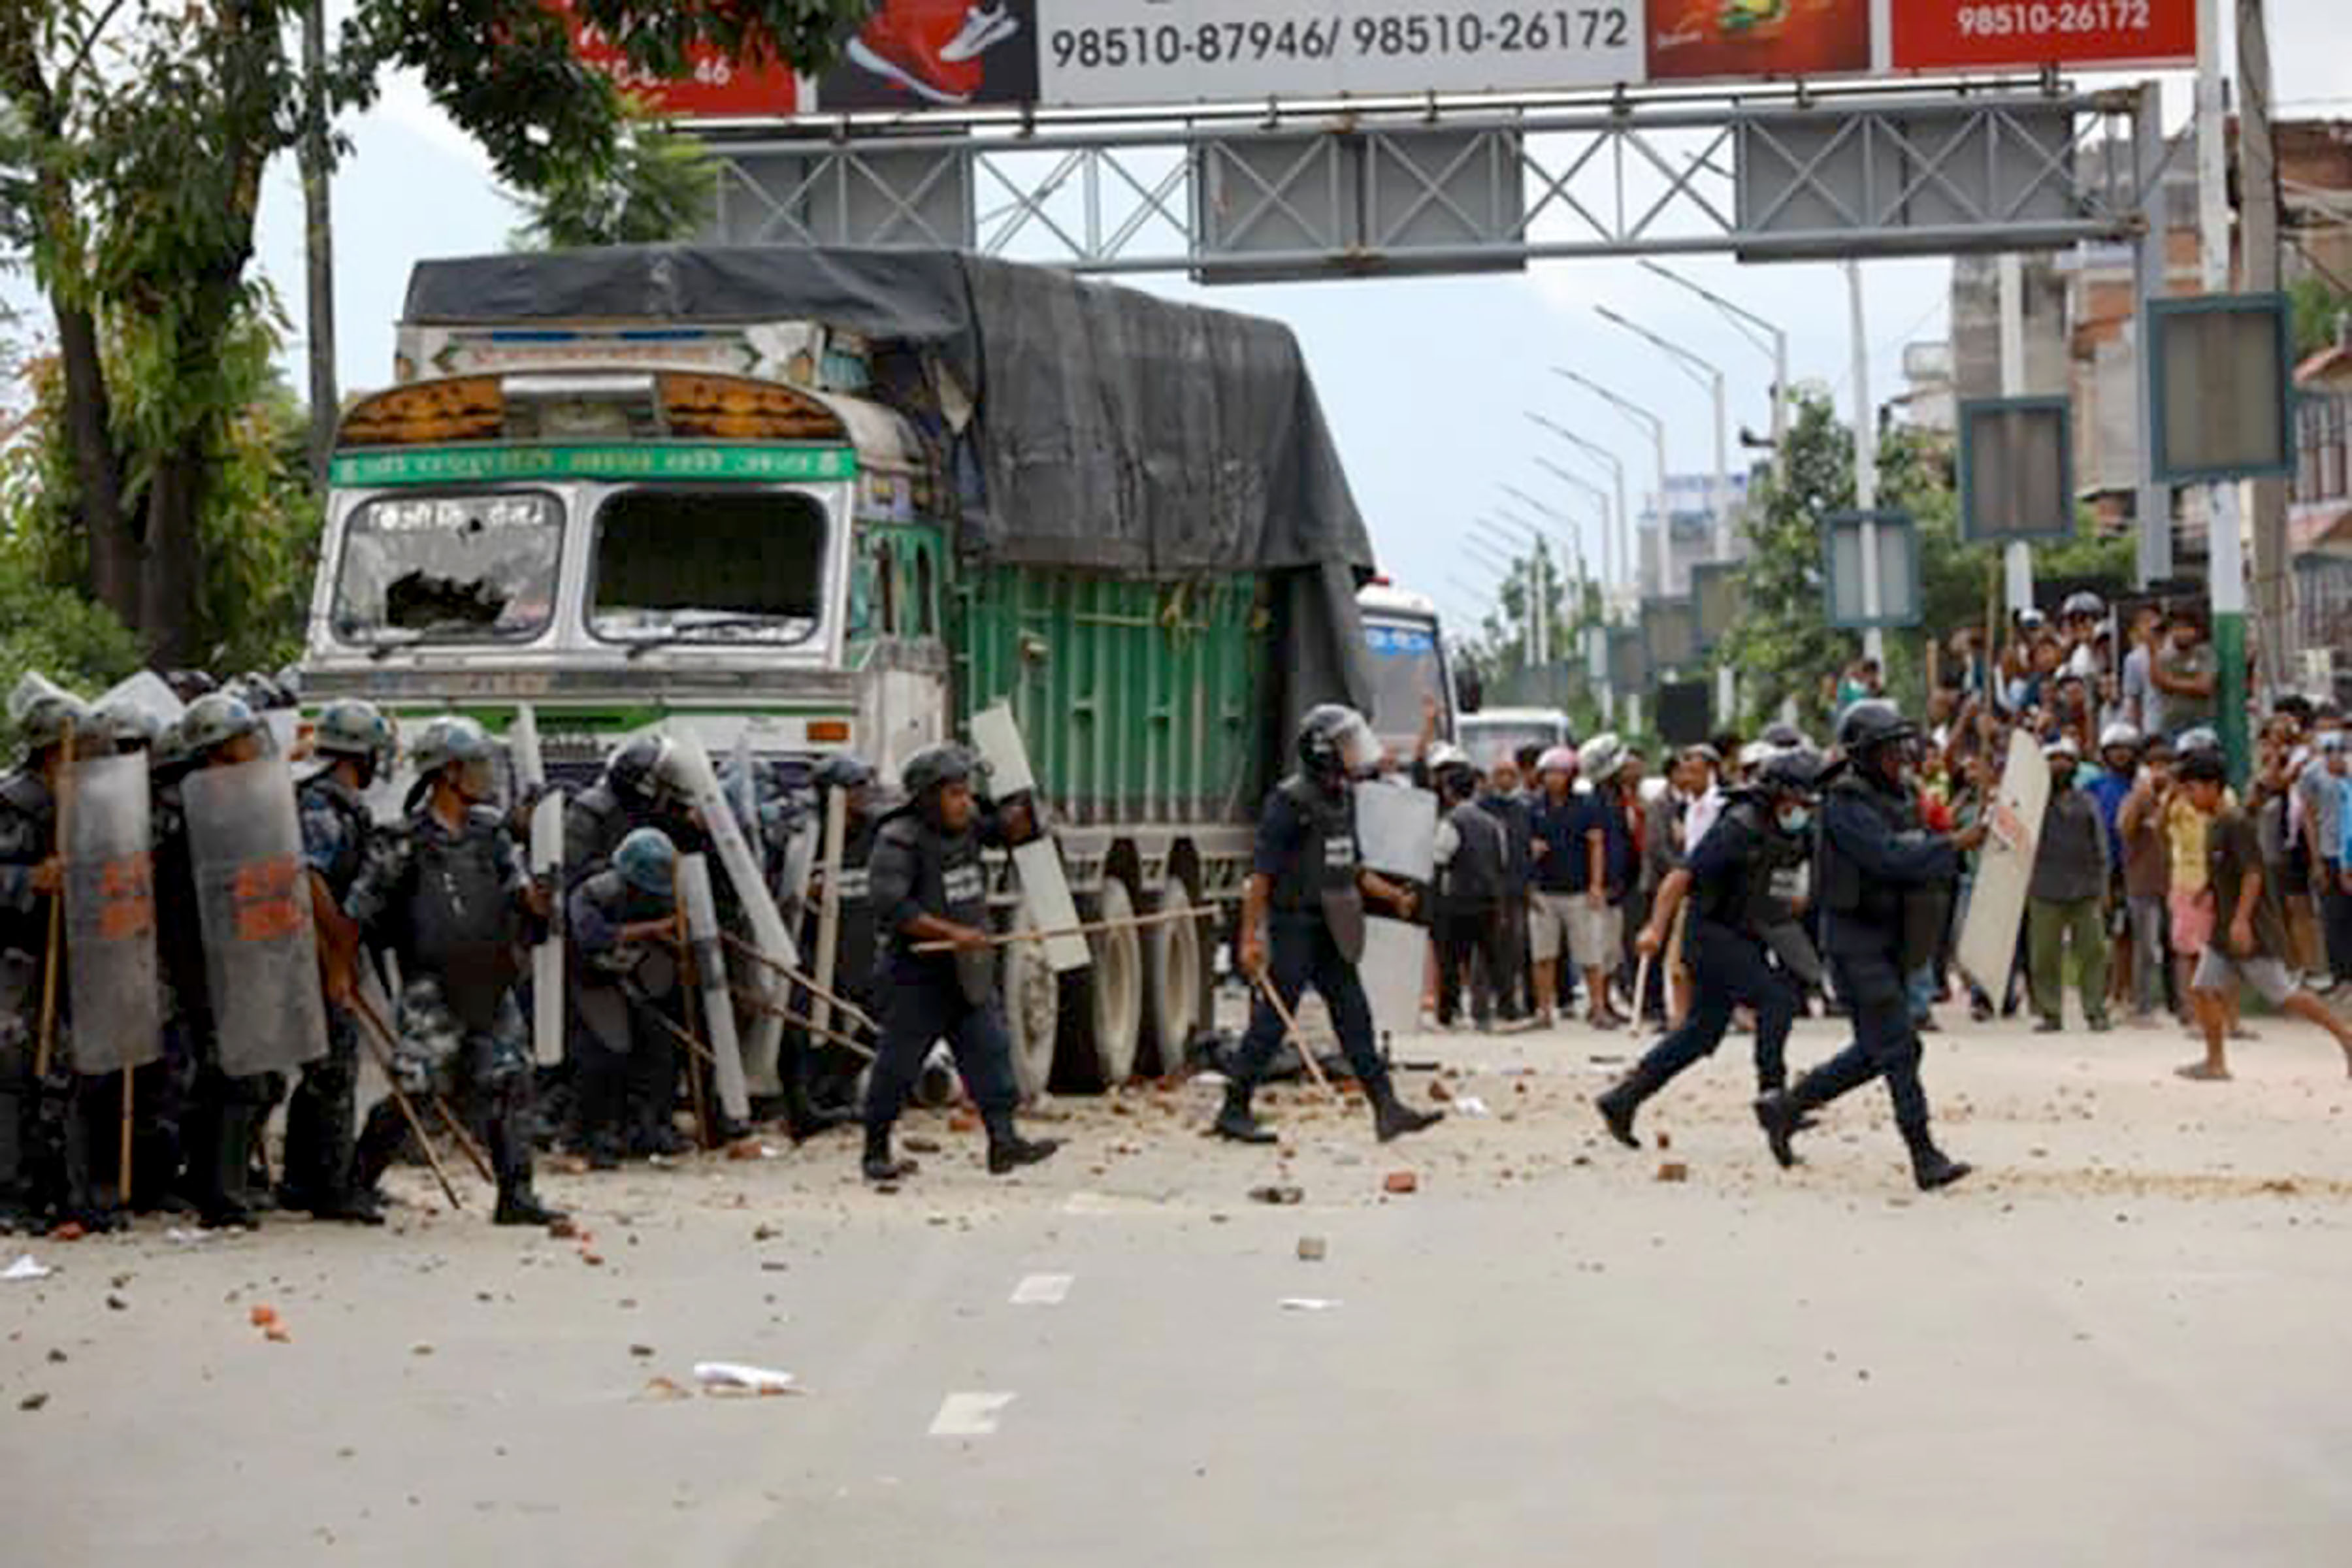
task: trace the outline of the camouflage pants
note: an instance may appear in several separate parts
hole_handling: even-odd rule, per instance
[[[434,1088],[449,1096],[499,1087],[518,1077],[528,1079],[535,1065],[529,1033],[520,1005],[511,990],[500,997],[488,1029],[468,1029],[449,1005],[439,979],[427,975],[407,981],[400,1001],[395,1065],[403,1088],[413,1093]]]

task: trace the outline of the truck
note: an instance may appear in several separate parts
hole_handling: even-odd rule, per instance
[[[1422,740],[1433,705],[1436,710],[1432,741],[1452,741],[1458,722],[1453,674],[1436,604],[1427,597],[1397,585],[1385,577],[1377,577],[1359,591],[1358,601],[1370,670],[1371,696],[1365,714],[1384,748],[1393,756],[1410,760]]]
[[[1086,969],[1056,976],[1034,942],[1005,946],[1001,978],[1024,1089],[1106,1087],[1144,1071],[1175,1074],[1209,1018],[1217,936],[1247,873],[1255,814],[1287,763],[1295,716],[1321,700],[1373,706],[1369,647],[1355,595],[1372,575],[1372,552],[1295,339],[1282,325],[961,253],[659,247],[422,262],[412,275],[392,386],[351,404],[340,425],[302,684],[306,703],[365,696],[404,722],[454,710],[504,732],[530,707],[551,776],[581,780],[636,732],[691,732],[714,757],[744,751],[792,775],[834,751],[860,755],[889,780],[919,748],[966,733],[975,712],[1006,703],[1021,727],[1083,918],[1174,917],[1096,935]],[[1004,930],[1035,929],[1016,877],[996,867],[992,916]]]

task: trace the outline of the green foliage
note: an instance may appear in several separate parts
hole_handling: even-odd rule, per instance
[[[516,249],[541,250],[674,242],[690,239],[705,226],[716,199],[719,168],[698,139],[675,130],[631,100],[625,103],[619,132],[607,156],[583,159],[557,172],[539,191],[509,198],[527,220],[509,240]]]
[[[2352,298],[2325,277],[2306,276],[2287,286],[2294,352],[2300,360],[2331,346],[2336,342],[2340,321],[2352,308]]]
[[[75,590],[51,584],[11,540],[0,542],[0,696],[12,689],[24,674],[37,670],[78,695],[93,696],[133,672],[142,662],[137,639],[115,616]],[[4,714],[0,716],[0,754],[13,755],[16,741]]]

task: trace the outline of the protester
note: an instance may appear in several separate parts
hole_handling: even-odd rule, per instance
[[[2051,772],[2051,795],[2042,823],[2029,889],[2030,976],[2038,1032],[2058,1033],[2063,1029],[2063,960],[2072,955],[2081,1003],[2090,1030],[2102,1034],[2111,1026],[2106,1008],[2107,943],[2103,921],[2109,869],[2107,839],[2095,799],[2073,785],[2081,757],[2072,739],[2062,739],[2043,748]]]
[[[2166,825],[2172,796],[2172,752],[2161,739],[2149,742],[2116,816],[2132,957],[2133,991],[2130,1021],[2136,1027],[2152,1027],[2172,985],[2169,973],[2168,900],[2172,860]]]

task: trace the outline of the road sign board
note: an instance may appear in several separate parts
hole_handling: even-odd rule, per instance
[[[1688,599],[1652,599],[1644,602],[1642,623],[1649,661],[1654,670],[1677,668],[1694,662],[1697,656],[1694,606]]]
[[[2292,475],[2295,468],[2292,339],[2288,301],[2283,294],[2245,294],[2157,300],[2147,304],[2147,339],[2154,345],[2155,478],[2171,485]]]
[[[1841,629],[1896,628],[1916,626],[1922,618],[1921,568],[1916,524],[1910,514],[1897,510],[1833,512],[1823,521],[1823,575],[1827,616],[1830,626]],[[1878,613],[1868,614],[1864,589],[1864,530],[1874,526],[1879,581]]]
[[[1696,563],[1691,568],[1691,595],[1696,613],[1696,651],[1702,656],[1708,654],[1727,637],[1741,614],[1742,564],[1735,562]]]
[[[2197,53],[2196,0],[1907,0],[1892,6],[1888,62],[1897,70],[2029,68],[2048,65],[2120,64],[2158,65],[2193,62]]]
[[[1960,535],[1972,542],[1997,542],[2070,537],[2075,531],[2071,402],[2063,397],[1969,400],[1959,406]]]

